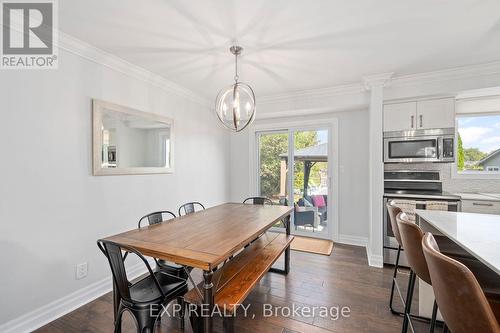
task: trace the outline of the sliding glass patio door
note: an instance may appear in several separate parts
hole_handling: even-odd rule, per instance
[[[330,173],[328,160],[329,156],[329,128],[290,128],[276,131],[257,132],[258,160],[258,195],[269,197],[274,203],[295,207],[292,216],[292,233],[300,235],[331,239],[331,227],[328,221],[328,207],[330,187]]]
[[[259,195],[270,198],[274,204],[288,205],[288,192],[289,186],[287,185],[288,173],[288,158],[289,136],[288,131],[275,131],[271,132],[263,132],[258,134],[259,178],[258,176]]]

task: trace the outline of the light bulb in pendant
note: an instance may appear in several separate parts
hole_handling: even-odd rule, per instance
[[[246,115],[248,117],[251,110],[251,106],[250,102],[247,101],[246,105],[245,103]]]
[[[227,115],[227,104],[225,103],[223,103],[222,107],[223,115],[224,119]]]

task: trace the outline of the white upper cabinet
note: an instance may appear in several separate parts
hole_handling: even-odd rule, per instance
[[[453,98],[444,98],[442,99],[419,101],[417,103],[417,129],[447,128],[451,128],[455,127],[455,104]]]
[[[443,98],[441,99],[425,100],[391,104],[384,105],[384,124],[383,128],[384,132],[395,131],[422,130],[426,129],[447,128],[455,128],[455,104],[453,98]]]
[[[383,116],[384,126],[384,131],[394,131],[411,130],[415,129],[416,123],[416,118],[417,102],[408,102],[406,103],[389,104],[384,106]]]

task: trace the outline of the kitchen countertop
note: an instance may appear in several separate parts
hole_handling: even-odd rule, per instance
[[[486,201],[499,201],[500,203],[500,193],[455,193],[455,195],[460,196],[462,200],[467,200]]]
[[[500,275],[500,215],[481,214],[443,211],[416,210],[416,214],[422,219],[421,224],[425,229],[425,223],[427,223],[452,240],[464,249]]]

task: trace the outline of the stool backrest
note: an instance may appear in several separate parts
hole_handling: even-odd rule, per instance
[[[429,272],[422,248],[422,239],[424,234],[420,227],[414,223],[409,221],[405,213],[399,213],[396,217],[403,246],[409,265],[416,275],[427,283],[431,285],[431,280]]]
[[[387,204],[388,213],[391,226],[392,230],[397,241],[400,246],[402,246],[401,236],[400,233],[396,218],[398,214],[402,212],[401,208],[398,207],[394,205],[392,201],[389,201]]]
[[[428,265],[435,297],[440,311],[446,324],[453,333],[468,333],[472,332],[491,333],[500,333],[500,326],[495,316],[481,287],[471,271],[463,264],[441,253],[435,239],[431,233],[426,233],[422,242],[423,251]]]

